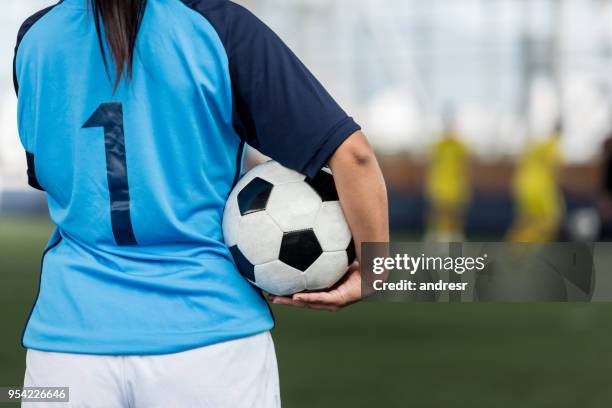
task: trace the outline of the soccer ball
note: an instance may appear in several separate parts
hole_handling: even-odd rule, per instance
[[[346,272],[348,267],[356,258],[351,233],[342,211],[332,175],[328,169],[322,169],[314,178],[310,179],[273,161],[269,161],[256,167],[242,177],[230,195],[224,212],[223,225],[224,239],[241,274],[249,281],[266,292],[276,295],[288,295],[304,291],[311,291],[327,289],[334,285]]]

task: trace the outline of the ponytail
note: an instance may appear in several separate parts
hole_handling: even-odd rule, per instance
[[[108,60],[103,46],[102,29],[103,24],[106,39],[112,59],[115,65],[115,81],[114,85],[115,91],[124,75],[127,79],[132,79],[134,53],[137,37],[148,0],[91,0],[91,6],[105,67],[108,73]]]

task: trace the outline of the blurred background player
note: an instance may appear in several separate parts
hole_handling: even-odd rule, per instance
[[[512,189],[515,205],[515,219],[506,239],[511,242],[547,242],[555,239],[558,235],[565,211],[565,205],[558,181],[558,170],[562,161],[559,145],[562,133],[562,126],[557,126],[555,130],[549,137],[542,141],[533,142],[525,151],[523,155],[518,161],[512,184]]]
[[[427,227],[426,240],[440,242],[455,242],[464,240],[464,213],[470,198],[469,166],[470,162],[468,149],[460,139],[454,119],[449,117],[446,121],[446,126],[439,141],[434,143],[426,178],[426,196],[429,207],[427,217]]]

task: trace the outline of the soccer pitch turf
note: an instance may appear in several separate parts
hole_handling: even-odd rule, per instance
[[[612,388],[609,383],[612,372],[612,305],[533,304],[527,305],[464,304],[458,305],[430,304],[384,304],[362,303],[337,314],[330,314],[274,307],[277,323],[274,333],[281,379],[283,406],[288,408],[315,407],[493,407],[500,408],[533,407],[542,408],[609,407],[612,403]],[[0,387],[21,384],[24,367],[24,351],[20,345],[21,332],[37,289],[40,255],[52,228],[45,220],[0,219],[0,376]]]

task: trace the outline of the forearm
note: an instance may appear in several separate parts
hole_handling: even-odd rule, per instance
[[[362,132],[357,132],[348,139],[336,152],[329,161],[333,173],[341,204],[355,241],[357,255],[360,256],[362,242],[389,242],[388,206],[387,193],[383,176],[373,151]]]
[[[360,131],[350,137],[336,150],[329,163],[333,173],[342,208],[354,238],[357,256],[361,257],[361,246],[363,242],[388,242],[389,238],[387,193],[383,177],[375,156],[365,137]],[[326,291],[295,294],[291,297],[270,296],[273,303],[319,310],[336,311],[363,299],[361,277],[358,264],[353,264],[342,279],[333,287]]]

